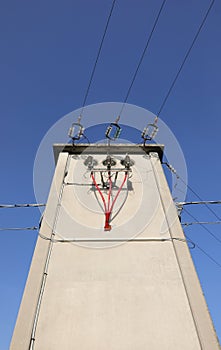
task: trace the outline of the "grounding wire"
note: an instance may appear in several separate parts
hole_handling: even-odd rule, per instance
[[[178,71],[177,72],[174,79],[173,80],[165,97],[159,109],[157,114],[157,118],[159,117],[168,99],[177,80],[180,74],[189,55],[194,46],[195,43],[202,29],[211,10],[215,2],[215,0],[212,0],[209,6],[197,31],[189,48],[185,55],[183,60]]]
[[[191,244],[190,249],[194,249],[195,247],[195,243],[190,239],[183,238],[183,239],[179,237],[165,238],[132,238],[128,239],[124,238],[80,238],[60,239],[52,238],[48,237],[43,234],[39,233],[39,237],[45,240],[49,241],[53,241],[53,243],[69,243],[88,242],[92,242],[90,243],[97,242],[147,242],[171,242],[174,240],[182,242]]]
[[[196,247],[200,250],[210,259],[217,265],[221,268],[221,265],[204,250],[197,244],[185,234],[185,235],[187,239],[183,239],[174,237],[171,239],[135,239],[137,240],[131,239],[127,241],[135,241],[137,242],[142,241],[140,242],[149,241],[156,241],[163,242],[167,241],[176,240],[192,244],[191,248],[189,249],[193,249]],[[92,242],[103,241],[122,241],[119,239],[110,239],[106,240],[102,239],[56,239],[45,236],[44,235],[39,233],[39,237],[40,237],[45,240],[50,241],[54,243],[62,243],[83,242],[88,241]],[[35,227],[15,228],[0,228],[0,232],[2,230],[38,230],[38,227],[33,226]],[[125,241],[125,239],[122,240]]]
[[[139,60],[136,68],[134,73],[130,84],[123,102],[123,104],[120,111],[119,115],[120,117],[122,113],[129,96],[134,83],[141,65],[147,50],[150,44],[153,34],[155,30],[160,16],[166,1],[167,0],[164,0],[162,3],[155,20],[151,31],[146,42],[144,49]]]
[[[52,250],[53,246],[53,242],[51,240],[47,248],[46,258],[44,266],[40,288],[38,295],[36,309],[35,308],[35,313],[33,319],[32,328],[30,338],[29,350],[33,350],[34,348],[35,342],[35,338],[38,321],[41,305],[45,288],[46,280],[48,275],[48,271]],[[52,239],[55,235],[55,231],[58,219],[59,214],[61,209],[61,202],[65,185],[64,180],[68,173],[70,158],[69,156],[66,161],[63,177],[58,196],[53,223],[51,234]]]
[[[167,242],[178,241],[191,244],[192,245],[188,248],[193,249],[196,247],[202,252],[212,261],[218,266],[221,267],[221,263],[220,265],[216,260],[197,244],[185,234],[185,239],[179,238],[180,237],[164,238],[146,238],[130,239],[126,240],[125,238],[123,239],[116,238],[112,239],[110,238],[106,239],[94,238],[87,239],[82,238],[64,239],[60,239],[50,238],[44,235],[39,233],[40,238],[41,238],[48,241],[53,240],[53,243],[69,243],[88,242],[92,242],[90,243],[97,242],[111,242],[116,241],[123,242],[127,241],[128,242],[132,241],[133,242]]]
[[[98,61],[100,56],[104,41],[107,31],[109,24],[113,11],[116,1],[117,0],[113,0],[112,4],[107,20],[103,34],[98,51],[94,65],[91,73],[89,81],[84,98],[82,107],[81,111],[80,116],[82,116],[83,112],[88,96],[89,92],[94,76]]]

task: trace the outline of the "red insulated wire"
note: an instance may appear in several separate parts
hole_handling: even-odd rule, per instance
[[[91,175],[93,182],[101,197],[104,205],[104,210],[106,215],[107,209],[107,208],[106,204],[105,199],[97,183],[93,174],[92,172]]]
[[[105,224],[104,228],[107,232],[108,231],[111,229],[111,225],[109,223],[111,214],[115,203],[125,183],[128,176],[128,173],[126,172],[122,183],[118,190],[118,191],[113,201],[111,206],[110,207],[110,203],[112,188],[112,181],[111,176],[109,171],[108,173],[109,177],[108,178],[109,182],[108,201],[108,205],[106,205],[106,202],[101,190],[98,185],[95,179],[93,172],[91,172],[91,177],[95,186],[99,193],[102,199],[104,205],[105,219]]]
[[[108,172],[109,186],[108,199],[108,203],[107,210],[109,213],[110,209],[110,201],[112,189],[112,181],[110,173],[110,171]]]

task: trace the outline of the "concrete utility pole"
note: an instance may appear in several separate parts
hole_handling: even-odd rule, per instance
[[[213,326],[201,288],[164,174],[161,164],[163,145],[102,145],[54,145],[54,152],[57,165],[24,293],[11,344],[11,350],[73,350],[105,350],[216,350],[220,349]]]

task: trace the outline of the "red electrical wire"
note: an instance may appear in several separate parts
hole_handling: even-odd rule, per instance
[[[112,189],[112,181],[110,171],[108,173],[109,186],[108,201],[108,206],[107,207],[109,212],[110,210],[110,201]]]
[[[109,188],[108,195],[108,205],[107,205],[104,197],[101,190],[98,185],[95,179],[93,172],[91,172],[91,177],[94,184],[100,195],[104,205],[105,221],[104,231],[109,231],[111,230],[110,219],[111,214],[115,203],[126,181],[128,174],[129,173],[125,172],[125,175],[122,183],[118,190],[118,191],[110,207],[110,203],[112,188],[112,181],[110,171],[108,173]]]
[[[105,213],[107,212],[107,208],[106,204],[105,199],[98,185],[97,184],[94,176],[92,172],[91,175],[93,182],[101,197],[104,205]]]

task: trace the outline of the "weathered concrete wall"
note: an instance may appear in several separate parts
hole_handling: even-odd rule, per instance
[[[178,350],[218,350],[219,346],[187,245],[183,241],[184,237],[159,159],[155,153],[148,155],[141,153],[130,155],[134,162],[131,177],[119,196],[113,215],[112,230],[108,232],[103,231],[104,219],[101,200],[91,184],[90,174],[84,164],[86,155],[69,155],[61,152],[58,162],[40,233],[45,237],[38,239],[10,350],[33,349],[37,350],[76,349],[87,350],[91,349],[130,350],[159,349]],[[94,154],[98,167],[102,167],[102,160],[106,157],[101,154]],[[74,240],[78,242],[52,242],[45,239],[50,237],[54,239]],[[119,173],[114,194],[122,181],[124,173]],[[115,156],[117,164],[114,168],[119,168],[123,154],[119,154]],[[100,173],[96,173],[97,181]],[[108,191],[103,196],[108,197]]]

